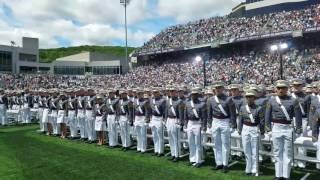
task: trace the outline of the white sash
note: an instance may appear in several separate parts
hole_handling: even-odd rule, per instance
[[[141,114],[143,114],[143,112],[140,105],[139,100],[138,98],[136,102],[137,102],[138,109]]]
[[[55,108],[56,108],[55,101],[55,100],[54,98],[51,102],[51,105]]]
[[[175,117],[176,117],[176,113],[174,107],[173,108],[172,98],[170,98],[169,101],[170,109]]]
[[[303,116],[305,115],[305,112],[300,102],[298,102],[299,106]],[[293,93],[292,92],[292,97],[295,99],[297,99],[297,96]]]
[[[220,103],[220,102],[217,96],[214,96],[215,102],[217,103],[220,110],[224,115],[224,116],[228,116],[228,115]]]
[[[120,103],[120,108],[122,112],[122,113],[126,113],[123,106],[123,100],[121,99],[119,103]]]
[[[44,98],[45,103],[45,107],[49,108],[48,107],[48,102],[47,98]]]
[[[317,95],[318,101],[320,104],[320,95]]]
[[[69,107],[70,105],[71,109],[74,109],[72,101],[71,100],[73,99],[69,99]]]
[[[160,115],[160,112],[156,104],[155,103],[155,99],[153,99],[153,104],[158,115],[159,113]]]
[[[92,108],[91,101],[93,100],[89,97],[87,97],[87,103],[89,108]]]
[[[114,113],[114,109],[112,105],[111,99],[109,98],[108,100],[110,110],[111,108],[112,113]]]
[[[43,101],[42,103],[43,99],[40,97],[39,96],[39,101],[38,99],[40,106],[43,106]]]
[[[196,118],[199,118],[199,116],[194,106],[194,104],[192,100],[191,99],[191,103],[190,101],[192,109],[194,114]]]
[[[96,104],[96,108],[99,115],[101,115],[100,106],[99,104]]]
[[[63,104],[62,100],[59,100],[59,105],[60,109],[63,109]]]
[[[80,96],[78,99],[78,104],[80,108],[83,108],[82,104],[81,100],[82,102],[82,98]]]
[[[280,106],[282,110],[286,117],[287,121],[290,121],[290,117],[286,109],[282,104],[280,100],[279,96],[275,96],[277,102]]]
[[[246,110],[249,115],[249,116],[251,123],[254,123],[255,122],[252,114],[248,105],[247,103],[245,107],[246,109]]]
[[[2,100],[3,96],[0,96],[0,102],[3,103],[3,98]]]

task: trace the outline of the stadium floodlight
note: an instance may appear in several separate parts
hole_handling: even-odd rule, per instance
[[[275,44],[270,46],[270,50],[274,52],[277,52],[280,58],[280,67],[279,72],[281,80],[282,79],[284,79],[283,72],[283,54],[286,49],[288,49],[288,43],[278,43],[280,44]]]
[[[120,4],[124,6],[125,10],[125,15],[124,13],[125,17],[125,57],[126,55],[125,60],[126,60],[125,64],[128,66],[129,66],[128,55],[128,39],[127,35],[128,37],[127,32],[127,6],[129,5],[130,1],[131,0],[120,0]],[[119,70],[119,74],[121,73]]]
[[[130,0],[120,0],[120,4],[124,5],[128,5],[130,2]]]
[[[271,45],[270,48],[271,51],[277,51],[278,50],[278,46],[276,45]]]
[[[202,61],[202,57],[200,56],[196,56],[195,59],[196,62],[198,62]]]
[[[281,50],[286,49],[288,48],[288,44],[287,43],[284,43],[280,44],[280,49],[283,49]]]

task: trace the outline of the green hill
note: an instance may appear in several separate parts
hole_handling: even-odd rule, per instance
[[[49,63],[53,61],[58,58],[66,56],[72,55],[83,52],[84,51],[97,52],[112,55],[121,56],[125,56],[125,49],[124,47],[116,46],[89,46],[85,45],[87,46],[81,46],[64,48],[46,49],[40,49],[40,62],[47,63]],[[128,47],[128,54],[130,54],[135,48],[132,47]]]

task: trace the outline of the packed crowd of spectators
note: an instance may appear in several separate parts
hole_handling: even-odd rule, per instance
[[[0,75],[0,81],[6,88],[17,89],[28,87],[34,89],[41,88],[80,87],[147,87],[173,85],[186,85],[191,86],[198,85],[202,85],[204,81],[203,72],[203,62],[197,62],[193,60],[181,63],[162,63],[156,62],[153,64],[140,66],[125,74],[121,75],[91,76],[75,76],[24,74],[17,75],[3,74]],[[213,58],[206,62],[206,70],[207,84],[217,80],[221,80],[227,83],[251,83],[258,84],[262,83],[267,85],[272,84],[279,79],[279,66],[280,56],[276,54],[268,52],[251,52],[246,55],[241,55],[237,54],[231,55],[225,55],[218,58]],[[299,78],[309,82],[320,80],[320,50],[316,48],[310,50],[300,51],[291,49],[283,55],[284,77],[289,80],[295,78]]]
[[[203,19],[183,24],[172,26],[162,31],[146,43],[135,52],[144,52],[162,50],[172,48],[187,47],[197,45],[217,42],[222,41],[229,41],[230,39],[234,39],[252,36],[286,31],[305,30],[306,28],[317,27],[320,25],[320,5],[313,5],[304,9],[285,12],[274,13],[258,16],[249,17],[233,18],[227,16],[219,17],[214,17],[207,19]]]

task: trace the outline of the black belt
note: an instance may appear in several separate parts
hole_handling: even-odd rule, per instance
[[[178,118],[175,116],[167,116],[170,118]]]
[[[292,122],[285,119],[272,119],[272,121],[273,123],[282,124],[290,125],[291,123]]]
[[[102,117],[104,115],[96,115],[96,117]]]
[[[92,108],[88,108],[85,110],[94,110]]]
[[[253,127],[258,126],[258,123],[252,123],[247,121],[243,121],[243,123],[244,125]]]
[[[108,113],[108,115],[114,115],[116,113]]]
[[[200,119],[189,119],[189,121],[196,121],[200,122]]]
[[[219,119],[226,119],[230,117],[228,116],[221,116],[213,115],[214,118]]]

